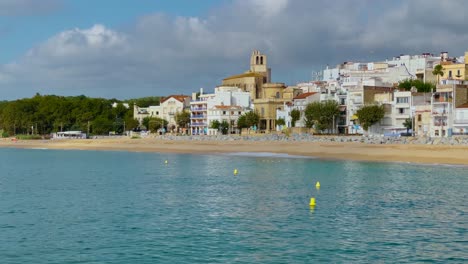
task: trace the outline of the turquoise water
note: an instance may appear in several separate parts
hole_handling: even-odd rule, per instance
[[[0,263],[416,263],[420,262],[461,263],[468,259],[468,172],[466,167],[370,163],[343,161],[324,161],[312,159],[259,156],[255,157],[227,155],[189,155],[113,152],[0,149]],[[313,210],[308,205],[311,196],[316,197],[317,205]],[[322,187],[318,192],[315,188],[315,181],[320,181]],[[239,169],[239,175],[233,176],[234,168]]]

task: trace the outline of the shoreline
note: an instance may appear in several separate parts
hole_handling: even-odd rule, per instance
[[[139,152],[175,153],[198,154],[257,153],[286,154],[296,156],[310,157],[328,160],[347,160],[377,162],[395,162],[442,165],[468,165],[468,146],[449,145],[422,145],[400,144],[387,144],[379,145],[354,142],[307,142],[295,141],[291,142],[277,141],[254,141],[238,140],[234,141],[208,140],[199,141],[182,139],[174,140],[147,138],[140,139],[120,138],[108,138],[104,139],[75,139],[47,140],[19,140],[15,142],[10,139],[0,140],[0,148],[50,149],[75,150],[105,150]]]

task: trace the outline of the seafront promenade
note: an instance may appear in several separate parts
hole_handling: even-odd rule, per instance
[[[178,141],[242,141],[265,142],[269,141],[292,142],[307,142],[330,143],[352,143],[375,144],[400,144],[423,145],[453,145],[468,146],[468,136],[462,136],[446,138],[416,137],[392,137],[364,136],[360,135],[352,136],[315,135],[309,134],[303,133],[305,134],[292,134],[288,136],[284,134],[267,134],[235,135],[198,136],[177,136],[168,134],[163,136],[151,136],[149,137],[161,140]]]

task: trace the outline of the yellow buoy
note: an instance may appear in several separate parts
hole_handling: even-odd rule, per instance
[[[168,160],[164,160],[166,161],[163,163],[168,164]]]
[[[314,197],[311,197],[309,205],[311,206],[315,206],[316,205],[316,201]]]
[[[318,190],[320,187],[320,182],[317,181],[317,182],[315,186]]]
[[[235,168],[233,172],[235,176],[236,175],[238,174],[238,170],[236,169]]]

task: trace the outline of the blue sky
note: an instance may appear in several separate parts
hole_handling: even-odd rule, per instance
[[[346,61],[360,61],[381,60],[402,54],[438,53],[447,50],[451,56],[461,56],[468,48],[468,33],[465,28],[468,23],[468,7],[464,0],[400,0],[396,1],[374,0],[151,0],[0,0],[0,100],[9,100],[32,96],[36,93],[66,95],[81,95],[121,99],[178,93],[190,94],[201,87],[210,92],[225,77],[248,70],[249,56],[254,49],[267,55],[273,81],[293,85],[298,82],[311,80],[312,72]]]

